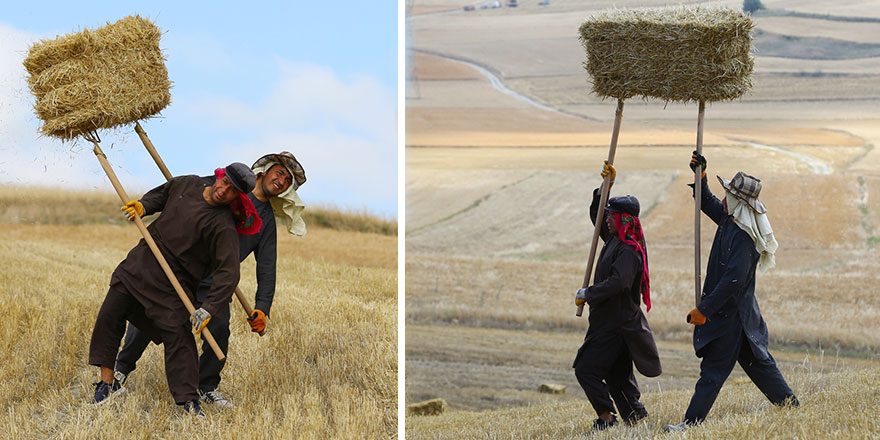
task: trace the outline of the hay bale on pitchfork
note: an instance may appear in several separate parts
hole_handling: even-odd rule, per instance
[[[149,20],[136,16],[129,16],[116,22],[94,30],[86,29],[80,32],[38,42],[31,47],[24,65],[30,76],[28,83],[37,100],[34,108],[38,117],[45,122],[40,130],[43,134],[69,140],[79,135],[133,122],[157,114],[170,103],[170,83],[159,44],[161,30]]]
[[[44,123],[40,130],[44,134],[66,140],[81,136],[94,145],[93,151],[124,205],[129,199],[99,145],[98,129],[106,129],[144,119],[161,111],[170,101],[170,84],[159,44],[161,32],[151,21],[135,16],[128,17],[95,30],[88,30],[35,43],[30,49],[24,65],[30,75],[28,83],[37,100],[34,110]],[[193,313],[195,309],[140,217],[135,215],[135,223],[189,313]],[[223,361],[225,356],[208,329],[203,329],[202,334],[218,358]]]
[[[635,96],[658,98],[667,101],[688,102],[733,100],[752,88],[750,78],[755,60],[751,54],[751,32],[754,26],[749,16],[729,8],[713,9],[694,7],[673,7],[669,8],[617,9],[601,13],[585,21],[579,28],[580,39],[589,57],[583,65],[593,80],[593,90],[598,96],[625,99]]]
[[[616,98],[618,102],[608,159],[608,164],[613,164],[625,100],[634,96],[686,103],[691,101],[699,103],[696,152],[701,153],[705,103],[739,98],[750,89],[754,60],[751,54],[751,32],[754,26],[749,16],[728,8],[713,9],[680,6],[663,8],[616,9],[597,14],[586,21],[579,28],[580,40],[587,53],[585,68],[592,78],[592,91],[603,98]],[[695,301],[700,302],[700,176],[702,171],[698,165],[695,174],[696,191],[695,216]],[[598,211],[583,287],[589,286],[604,210]],[[609,184],[607,176],[601,187],[600,207],[607,202]],[[582,303],[575,314],[581,316],[583,308]]]

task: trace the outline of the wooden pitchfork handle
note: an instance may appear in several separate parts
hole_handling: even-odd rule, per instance
[[[608,197],[610,189],[610,175],[606,175],[604,179],[600,191],[600,202],[594,229],[587,266],[582,287],[585,288],[589,287],[596,252],[601,229],[603,226],[604,210]],[[623,107],[624,103],[623,99],[619,99],[616,111],[608,158],[608,164],[613,166],[622,118]],[[576,316],[582,316],[584,304],[579,304],[577,308]]]
[[[695,211],[695,278],[695,307],[700,305],[701,301],[701,238],[701,197],[702,166],[698,164],[695,168],[694,185]],[[705,109],[705,102],[700,100],[698,117],[696,147],[697,154],[702,154],[704,117]]]
[[[134,215],[134,223],[138,228],[147,244],[153,253],[190,315],[195,312],[195,308],[184,292],[182,287],[143,222],[139,215]],[[94,145],[93,151],[124,205],[129,199],[96,140],[92,139],[86,139],[91,141]],[[219,347],[208,329],[204,327],[202,334],[217,357],[221,361],[225,359],[225,355]]]
[[[134,127],[136,132],[149,153],[156,163],[162,173],[167,180],[171,180],[172,176],[164,162],[159,155],[153,144],[137,120]],[[249,304],[246,298],[241,291],[237,285],[234,293],[249,318],[253,314],[253,310]],[[265,330],[259,332],[260,337],[265,334]]]

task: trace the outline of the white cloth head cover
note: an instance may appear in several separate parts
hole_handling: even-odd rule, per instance
[[[301,237],[306,236],[306,225],[300,214],[306,208],[291,184],[287,190],[277,196],[268,198],[273,209],[276,221],[283,225],[292,234]],[[269,162],[262,166],[251,168],[255,175],[264,174],[273,166],[280,162]]]
[[[778,245],[773,233],[769,220],[766,214],[759,214],[750,206],[728,192],[726,192],[726,199],[728,214],[732,216],[735,223],[749,235],[753,240],[756,249],[760,254],[759,265],[762,271],[765,271],[775,267],[775,255]]]

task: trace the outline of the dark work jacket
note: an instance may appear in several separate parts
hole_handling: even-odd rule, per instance
[[[706,324],[694,328],[693,342],[697,356],[702,357],[702,350],[710,343],[728,332],[744,332],[755,357],[761,361],[769,357],[768,348],[769,334],[758,305],[755,295],[755,278],[757,265],[760,256],[751,237],[734,222],[732,217],[724,212],[722,202],[711,193],[706,178],[702,178],[701,210],[718,225],[709,257],[699,310],[707,319]]]
[[[600,236],[605,243],[600,253],[596,266],[594,282],[587,290],[586,299],[589,309],[589,325],[586,337],[586,341],[622,334],[637,369],[645,376],[652,377],[659,376],[662,372],[658,351],[647,321],[640,307],[641,301],[640,291],[643,266],[641,255],[635,248],[622,242],[617,236],[611,236],[604,224],[600,230]],[[599,200],[599,190],[595,189],[590,209],[591,220],[595,226]]]
[[[197,176],[177,176],[146,193],[140,200],[143,205],[145,215],[162,212],[147,228],[191,302],[196,302],[195,294],[199,281],[212,271],[215,275],[210,290],[201,306],[213,316],[226,307],[239,280],[239,244],[233,217],[228,206],[212,206],[203,199],[203,191],[210,183]],[[120,283],[144,306],[146,315],[151,319],[171,326],[188,324],[189,314],[146,243],[142,238],[117,267],[111,278],[111,286]]]
[[[253,252],[256,263],[256,271],[257,289],[255,297],[254,309],[259,309],[269,316],[274,297],[276,285],[277,232],[274,214],[270,201],[262,202],[252,192],[248,195],[262,221],[262,226],[257,234],[247,235],[239,234],[239,261],[243,261]],[[213,274],[200,282],[197,295],[200,301],[208,296],[213,280]],[[216,181],[215,176],[202,177],[212,183]]]

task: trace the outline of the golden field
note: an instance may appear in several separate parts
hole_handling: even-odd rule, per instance
[[[9,318],[0,322],[0,336],[5,343],[0,348],[0,410],[4,415],[0,424],[3,438],[234,438],[242,436],[261,439],[397,438],[397,236],[310,227],[307,237],[296,238],[279,229],[278,281],[272,315],[264,338],[250,332],[238,302],[231,303],[232,329],[228,359],[220,388],[237,407],[227,412],[204,404],[207,419],[197,420],[182,414],[171,398],[164,375],[162,347],[150,345],[126,385],[127,393],[97,408],[89,404],[99,370],[87,364],[88,348],[95,317],[105,295],[112,271],[139,239],[139,232],[122,218],[112,194],[0,186],[0,305]],[[253,257],[242,262],[242,290],[252,303],[256,286]]]
[[[574,316],[573,295],[582,282],[593,230],[587,212],[592,190],[599,185],[602,161],[607,158],[616,102],[593,96],[582,64],[586,57],[577,39],[577,25],[605,7],[664,6],[664,1],[584,2],[556,0],[545,6],[523,1],[519,7],[462,12],[463,1],[416,0],[407,22],[410,35],[406,109],[406,404],[442,396],[450,411],[438,417],[406,417],[406,438],[578,438],[595,417],[570,367],[588,322]],[[758,273],[756,294],[771,335],[770,349],[804,406],[795,412],[773,408],[737,367],[704,426],[672,438],[877,438],[880,429],[869,408],[876,401],[880,363],[880,302],[877,298],[880,228],[880,58],[861,55],[880,46],[880,2],[802,2],[762,0],[769,11],[756,15],[754,87],[741,100],[707,105],[703,143],[713,193],[722,191],[715,174],[729,179],[740,169],[763,180],[762,195],[779,244],[776,269]],[[698,106],[631,99],[625,103],[615,165],[619,174],[611,195],[632,194],[639,198],[648,247],[653,307],[647,317],[658,341],[665,374],[651,380],[638,375],[650,419],[639,427],[616,429],[595,438],[652,438],[667,423],[679,423],[700,371],[684,315],[694,306],[694,212],[688,163],[695,144]],[[715,227],[704,215],[701,224],[701,270],[704,275]],[[536,391],[542,382],[566,385],[565,395],[546,395]],[[696,1],[687,4],[741,8],[742,1]],[[813,51],[833,57],[802,56]]]

